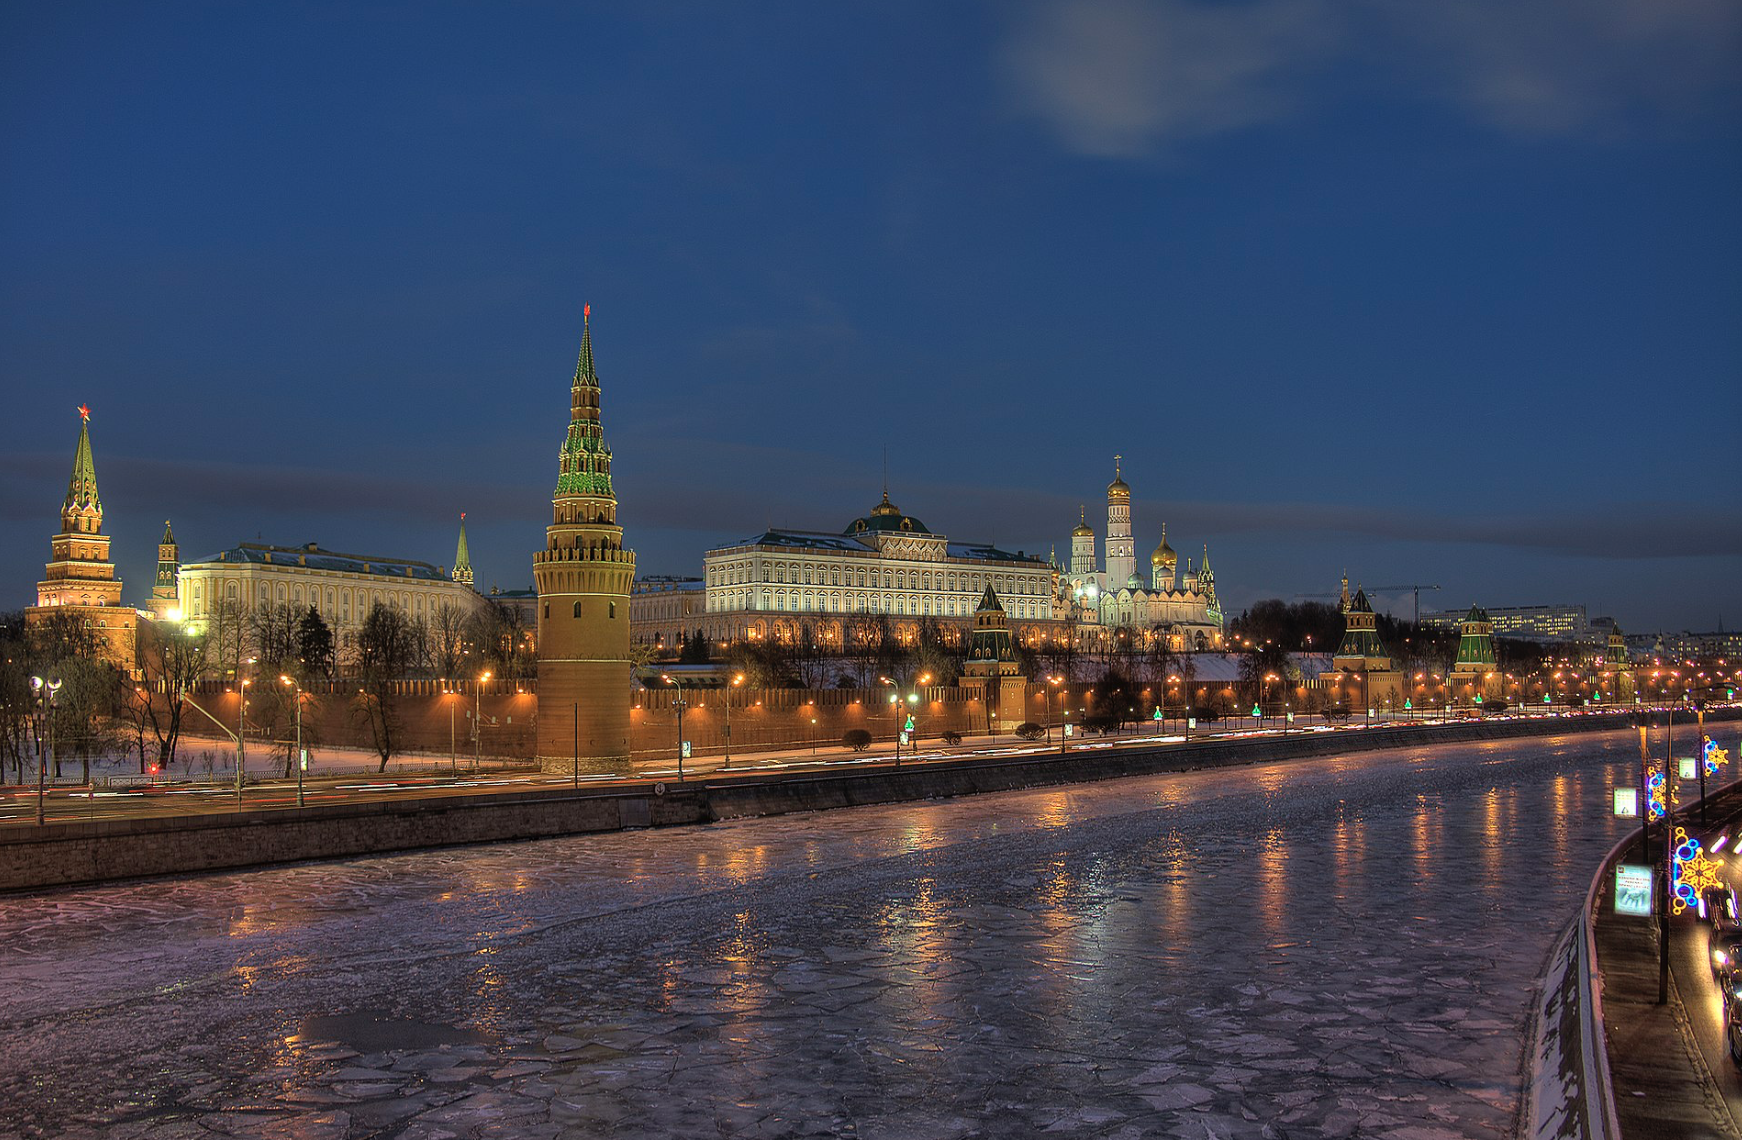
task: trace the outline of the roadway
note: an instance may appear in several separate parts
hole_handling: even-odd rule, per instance
[[[1720,988],[1712,976],[1708,947],[1709,926],[1689,913],[1671,920],[1670,962],[1675,988],[1682,1002],[1689,1027],[1702,1058],[1713,1079],[1713,1087],[1725,1103],[1733,1119],[1742,1123],[1742,1069],[1730,1056],[1725,1035],[1725,1012]],[[1726,811],[1723,818],[1714,818],[1705,830],[1690,825],[1689,833],[1700,837],[1707,850],[1722,837],[1725,842],[1718,855],[1723,858],[1740,833],[1737,829],[1742,820],[1742,806]],[[1742,885],[1742,871],[1734,867],[1735,858],[1727,858],[1724,875],[1733,890]]]
[[[857,753],[836,744],[742,754],[728,762],[721,756],[696,757],[680,767],[673,758],[635,760],[632,775],[551,775],[493,760],[477,768],[432,759],[422,770],[379,773],[365,770],[363,761],[352,770],[311,775],[303,780],[302,803],[311,806],[507,793],[562,786],[617,788],[651,782],[760,776],[773,772],[833,771],[1047,754],[1060,748],[1061,741],[1018,742],[1007,736],[969,738],[957,746],[928,745],[896,754],[888,748]],[[232,773],[202,780],[157,778],[144,782],[134,773],[94,780],[92,785],[51,784],[42,798],[43,823],[54,824],[236,812],[243,810],[295,810],[298,806],[297,782],[252,769],[239,796]],[[1356,731],[1407,724],[1435,724],[1445,720],[1353,722],[1334,726],[1304,716],[1287,729],[1239,720],[1216,731],[1193,729],[1188,738],[1193,741]],[[1074,738],[1068,745],[1070,751],[1141,749],[1184,743],[1189,736],[1178,730]],[[28,783],[0,786],[0,829],[36,826],[39,789]]]

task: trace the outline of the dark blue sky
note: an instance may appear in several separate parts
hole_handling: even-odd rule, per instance
[[[1721,0],[1480,0],[1455,6],[1295,0],[1204,3],[1062,5],[11,4],[0,19],[0,607],[32,602],[70,467],[80,401],[89,402],[100,484],[129,601],[144,602],[164,517],[193,557],[251,538],[451,562],[456,514],[467,511],[479,583],[524,587],[546,522],[584,302],[590,302],[626,534],[644,573],[697,573],[703,549],[768,526],[838,529],[877,501],[886,447],[892,499],[950,536],[1039,551],[1066,545],[1081,502],[1097,520],[1116,451],[1133,488],[1140,554],[1167,531],[1182,557],[1208,543],[1226,602],[1333,589],[1342,570],[1367,583],[1438,582],[1437,605],[1581,602],[1635,630],[1742,624],[1742,542],[1737,439],[1742,402],[1742,15]]]

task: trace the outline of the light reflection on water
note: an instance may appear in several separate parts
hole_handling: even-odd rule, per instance
[[[1316,1062],[1259,1074],[1251,1049],[1315,1057],[1333,1040],[1342,1066],[1373,1066],[1341,1080],[1416,1097],[1459,1120],[1461,1135],[1504,1134],[1517,1067],[1518,1032],[1540,962],[1618,826],[1605,810],[1613,771],[1628,771],[1628,754],[1605,743],[1473,746],[1168,776],[672,830],[460,849],[79,892],[61,913],[26,899],[0,912],[0,936],[14,950],[0,980],[33,1017],[82,1008],[116,987],[115,956],[148,940],[165,954],[136,968],[147,985],[220,973],[231,986],[160,997],[185,1017],[231,1017],[213,1032],[236,1042],[233,1077],[281,1066],[286,1019],[334,1012],[339,982],[351,1006],[480,1027],[505,1039],[567,1017],[632,1027],[638,1035],[614,1061],[622,1086],[578,1090],[639,1120],[669,1101],[774,1102],[885,1089],[893,1067],[926,1071],[930,1084],[914,1096],[867,1097],[863,1105],[906,1103],[971,1116],[988,1072],[999,1071],[1011,1102],[1114,1103],[1133,1116],[1148,1109],[1122,1082],[1178,1047],[1179,1081],[1215,1091],[1214,1112],[1271,1112],[1278,1087],[1304,1105],[1337,1100]],[[172,1020],[144,1007],[130,1030],[148,1047]],[[803,1066],[748,1073],[753,1057],[804,1056]],[[1432,1053],[1469,1071],[1397,1071]],[[1086,1056],[1096,1058],[1093,1085],[1072,1086]],[[418,963],[400,963],[408,931],[417,932]],[[573,1065],[565,1080],[594,1079]]]

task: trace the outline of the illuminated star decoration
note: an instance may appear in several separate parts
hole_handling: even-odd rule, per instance
[[[1705,741],[1702,752],[1706,774],[1714,773],[1728,762],[1728,751],[1718,747],[1716,741],[1708,737]]]
[[[1688,837],[1684,828],[1677,827],[1674,835],[1675,841],[1673,877],[1673,913],[1678,915],[1690,907],[1697,907],[1699,898],[1705,890],[1723,885],[1717,873],[1722,869],[1723,862],[1705,857],[1699,840]]]
[[[83,421],[88,422],[90,415],[90,410],[87,405],[81,404],[77,409],[80,414]]]

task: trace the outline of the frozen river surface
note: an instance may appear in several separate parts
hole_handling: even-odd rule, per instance
[[[1570,919],[1617,827],[1605,812],[1609,785],[1637,751],[1625,734],[1401,751],[669,830],[477,847],[0,899],[0,1135],[150,1137],[672,1137],[1371,1136],[1413,1140],[1511,1135],[1516,1122],[1529,1003],[1555,934]]]

